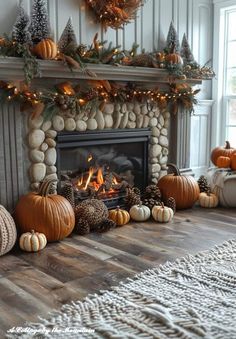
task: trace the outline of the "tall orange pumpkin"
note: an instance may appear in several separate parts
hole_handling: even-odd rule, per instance
[[[68,236],[73,230],[75,223],[75,217],[73,209],[68,200],[59,195],[50,195],[49,191],[52,184],[56,180],[50,180],[42,183],[39,192],[31,192],[21,197],[16,207],[14,216],[17,226],[21,233],[28,232],[33,229],[37,232],[45,234],[48,242],[61,240]]]
[[[51,59],[55,59],[57,55],[57,46],[55,42],[50,39],[44,39],[38,43],[33,49],[33,53],[39,57],[39,58],[49,60]]]
[[[158,186],[161,191],[164,202],[170,197],[174,198],[176,202],[176,208],[179,209],[191,208],[198,199],[200,192],[198,184],[196,180],[191,176],[187,176],[181,175],[179,170],[176,165],[172,164],[168,164],[169,168],[171,168],[174,174],[168,174],[162,177],[158,182]]]
[[[232,157],[230,156],[234,153],[236,153],[236,149],[231,147],[229,141],[226,141],[226,143],[224,147],[221,146],[219,147],[214,148],[211,153],[211,160],[214,165],[217,166],[217,158],[221,156],[228,157]]]

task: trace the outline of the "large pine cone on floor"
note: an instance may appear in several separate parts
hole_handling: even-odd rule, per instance
[[[95,199],[87,199],[82,202],[75,207],[75,214],[76,222],[75,231],[77,231],[80,235],[81,228],[86,229],[86,225],[88,225],[90,231],[95,230],[104,220],[108,218],[108,210],[106,206],[101,200]]]

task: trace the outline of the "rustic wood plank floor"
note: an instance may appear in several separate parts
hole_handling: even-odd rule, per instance
[[[43,251],[33,254],[23,252],[17,249],[0,258],[0,338],[4,338],[4,333],[13,326],[23,325],[25,321],[37,321],[37,315],[46,316],[48,311],[55,309],[59,309],[62,304],[84,298],[87,294],[97,292],[102,289],[106,289],[124,279],[146,269],[154,267],[190,253],[194,254],[199,251],[208,249],[213,246],[236,237],[236,209],[220,209],[208,210],[196,208],[189,210],[177,212],[172,223],[166,224],[158,224],[151,221],[147,223],[134,223],[115,229],[103,234],[92,233],[85,237],[74,235],[59,243],[49,244]]]

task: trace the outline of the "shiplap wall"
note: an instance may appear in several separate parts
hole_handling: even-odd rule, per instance
[[[72,17],[74,27],[79,43],[91,44],[94,35],[98,31],[100,40],[112,41],[114,45],[121,45],[121,48],[129,49],[135,41],[138,45],[140,50],[152,51],[154,49],[162,49],[166,38],[171,20],[173,20],[181,41],[184,33],[186,33],[196,60],[202,64],[212,58],[212,0],[147,0],[144,5],[138,11],[136,20],[125,26],[123,30],[116,31],[111,29],[103,31],[91,13],[86,7],[84,0],[48,0],[48,8],[51,26],[55,41],[59,38],[69,17]],[[0,203],[12,207],[20,194],[27,190],[26,168],[22,169],[24,150],[24,124],[20,117],[20,112],[16,112],[15,107],[7,108],[3,105],[0,109],[0,136],[1,140],[0,147]],[[173,147],[173,158],[180,167],[188,167],[193,163],[196,168],[204,165],[197,160],[198,154],[202,152],[202,146],[208,139],[207,132],[199,138],[194,139],[194,133],[198,127],[209,132],[211,117],[211,111],[208,104],[204,109],[204,101],[200,108],[207,114],[207,119],[202,119],[202,114],[198,110],[191,128],[191,119],[181,114],[175,124],[175,139],[171,145],[178,145],[177,149]],[[4,33],[10,34],[16,15],[18,0],[0,0],[0,36]],[[205,82],[201,87],[203,87],[198,99],[211,100],[211,86],[209,82]],[[23,4],[27,12],[31,12],[32,0],[23,0]],[[190,143],[191,134],[194,142],[194,147]],[[209,165],[206,157],[204,166]]]
[[[120,45],[124,48],[130,48],[135,41],[141,48],[151,52],[154,49],[163,47],[163,42],[166,37],[171,20],[173,20],[179,34],[180,40],[185,32],[191,44],[196,58],[204,64],[211,56],[211,49],[203,47],[208,46],[211,38],[211,10],[212,0],[146,0],[145,5],[138,10],[136,20],[125,26],[123,30],[117,30],[109,29],[105,32],[97,22],[92,13],[87,8],[84,0],[48,0],[48,8],[52,32],[55,40],[58,40],[64,28],[69,17],[72,17],[74,27],[79,43],[90,44],[96,32],[99,32],[100,39],[111,41],[116,45]],[[10,33],[15,20],[18,0],[0,0],[0,34],[4,33]],[[30,12],[33,0],[23,0],[24,7],[29,14]]]

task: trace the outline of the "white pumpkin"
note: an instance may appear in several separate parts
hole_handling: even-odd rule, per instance
[[[151,212],[149,208],[148,207],[141,204],[137,205],[132,206],[129,212],[129,213],[131,217],[134,221],[145,221],[149,219],[151,214]]]
[[[172,209],[168,207],[167,207],[162,204],[161,206],[154,206],[152,209],[152,215],[155,221],[162,223],[166,223],[171,221],[173,217],[174,214]]]
[[[47,242],[46,236],[42,233],[34,232],[34,230],[30,231],[32,232],[27,232],[22,234],[19,240],[19,244],[21,249],[28,252],[36,252],[41,250],[46,246]]]
[[[208,208],[214,208],[218,206],[219,200],[216,194],[212,193],[202,192],[199,196],[199,203],[201,207]]]

